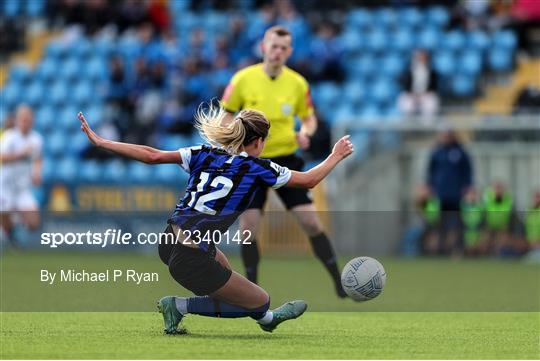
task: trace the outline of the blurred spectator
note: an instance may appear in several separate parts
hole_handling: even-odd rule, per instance
[[[492,186],[485,189],[484,194],[484,201],[486,213],[486,226],[487,242],[492,253],[505,257],[517,256],[523,254],[526,250],[526,244],[516,237],[519,225],[511,194],[507,190],[503,183],[499,182],[495,182]]]
[[[116,22],[119,32],[123,32],[125,30],[139,25],[150,20],[145,6],[145,2],[136,0],[124,0],[118,7],[118,18]]]
[[[0,33],[3,34],[0,38],[0,62],[4,62],[7,61],[10,54],[16,51],[22,50],[25,45],[24,41],[26,34],[26,25],[24,21],[14,20],[0,15]]]
[[[311,138],[310,145],[308,149],[304,151],[304,158],[307,160],[317,160],[325,158],[331,150],[332,143],[331,142],[331,131],[329,125],[325,120],[321,114],[315,110],[317,119],[318,121],[317,126],[317,130]]]
[[[462,0],[454,7],[451,22],[452,26],[459,27],[466,30],[471,30],[486,29],[490,20],[491,8],[490,0]]]
[[[442,214],[441,221],[439,245],[442,253],[447,254],[461,251],[461,246],[458,238],[460,201],[462,197],[470,186],[473,184],[473,171],[469,155],[457,138],[455,132],[451,129],[442,131],[439,135],[437,144],[433,150],[430,157],[427,170],[427,183],[433,193],[440,201],[440,207]]]
[[[525,237],[528,243],[529,249],[534,250],[540,250],[540,189],[534,193],[531,205],[529,209],[525,213],[524,219]]]
[[[405,72],[402,76],[401,80],[404,91],[398,98],[398,107],[404,116],[410,116],[416,113],[420,113],[425,118],[431,118],[439,112],[439,98],[437,92],[438,87],[437,80],[438,80],[436,72],[431,68],[428,52],[418,49],[414,52],[410,67]]]
[[[415,207],[422,221],[423,229],[421,237],[421,252],[425,255],[434,255],[438,254],[440,250],[439,243],[439,230],[441,218],[441,214],[440,203],[436,196],[435,197],[427,185],[423,184],[416,188],[414,199]]]
[[[170,17],[166,0],[151,0],[147,10],[149,18],[155,29],[159,33],[164,33],[169,29],[170,25]]]
[[[484,208],[477,190],[473,187],[469,187],[460,205],[460,216],[462,228],[462,235],[465,253],[470,256],[475,256],[484,255],[488,252],[487,244],[483,236],[484,218]]]
[[[318,60],[310,62],[311,68],[308,74],[311,74],[311,79],[315,81],[322,81],[326,80],[335,81],[343,81],[344,75],[343,66],[341,62],[342,56],[342,45],[336,33],[336,29],[329,23],[322,23],[317,30],[317,36],[312,39],[310,46],[310,58]]]
[[[536,115],[540,113],[540,90],[535,84],[531,83],[526,87],[521,90],[514,104],[513,109],[514,107],[513,113],[517,115]]]
[[[117,106],[124,111],[128,111],[127,103],[128,89],[128,83],[126,77],[123,59],[119,56],[114,56],[110,59],[109,66],[109,74],[110,74],[108,87],[107,92],[107,100]]]

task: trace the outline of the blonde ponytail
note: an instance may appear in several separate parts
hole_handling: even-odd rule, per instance
[[[195,115],[195,127],[199,132],[203,139],[213,146],[225,148],[229,152],[233,154],[239,154],[243,146],[248,144],[255,139],[260,137],[264,139],[268,136],[269,123],[261,112],[253,110],[243,110],[234,118],[232,122],[226,125],[224,123],[226,112],[222,107],[213,105],[211,102],[206,110],[200,105]]]

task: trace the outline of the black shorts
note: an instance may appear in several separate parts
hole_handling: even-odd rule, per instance
[[[215,259],[217,251],[214,244],[211,245],[208,251],[204,251],[198,248],[190,248],[180,243],[172,244],[164,242],[160,242],[158,249],[161,260],[167,265],[172,276],[180,285],[197,295],[209,295],[224,286],[231,276],[232,272],[231,270],[223,266]],[[174,233],[170,224],[165,231],[165,233]]]
[[[284,186],[276,190],[277,194],[288,210],[296,206],[306,204],[311,204],[312,202],[308,189],[289,187]],[[280,157],[270,158],[271,161],[281,166],[287,167],[291,170],[302,171],[304,166],[304,160],[295,154]],[[252,201],[248,209],[263,209],[267,199],[268,188],[259,188]]]

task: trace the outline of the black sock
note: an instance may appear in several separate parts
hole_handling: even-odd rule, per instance
[[[317,257],[323,264],[332,278],[335,284],[338,294],[344,293],[341,286],[341,275],[339,270],[337,264],[336,258],[330,241],[324,232],[314,236],[310,237],[311,244],[314,252]]]
[[[241,249],[241,254],[243,262],[246,272],[246,278],[252,282],[257,284],[257,273],[258,265],[260,258],[256,239],[252,239],[251,244],[242,244]]]

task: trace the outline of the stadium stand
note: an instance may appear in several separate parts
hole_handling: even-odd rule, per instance
[[[450,9],[441,6],[392,8],[388,7],[354,8],[342,13],[343,23],[327,31],[319,30],[322,22],[313,24],[294,10],[293,5],[256,8],[253,1],[237,2],[243,6],[234,10],[218,11],[205,7],[198,10],[192,1],[169,1],[167,8],[154,10],[121,32],[106,26],[90,34],[81,26],[89,23],[66,18],[63,33],[48,41],[55,28],[52,24],[46,36],[40,38],[41,44],[47,41],[42,55],[38,45],[30,44],[29,49],[34,49],[27,66],[16,63],[10,67],[3,89],[2,119],[21,102],[29,103],[35,110],[35,127],[48,139],[45,151],[45,181],[63,182],[129,179],[133,182],[171,182],[181,174],[166,167],[144,168],[116,160],[103,162],[85,158],[75,115],[81,109],[94,126],[115,126],[121,139],[133,139],[129,129],[135,129],[144,142],[168,149],[173,149],[198,142],[197,136],[190,133],[190,120],[197,105],[221,94],[234,70],[257,60],[257,41],[268,26],[279,23],[289,27],[295,36],[295,52],[290,65],[308,76],[311,81],[313,98],[321,118],[332,126],[355,117],[364,122],[386,122],[390,124],[402,121],[395,102],[400,90],[399,77],[406,68],[412,51],[419,47],[431,52],[434,69],[442,79],[440,93],[449,98],[463,98],[477,95],[481,75],[486,72],[508,72],[514,68],[517,43],[516,34],[510,30],[469,30],[449,28]],[[5,17],[38,19],[50,16],[45,0],[3,1],[1,12]],[[344,79],[323,79],[319,62],[308,62],[315,56],[343,69]],[[121,78],[113,82],[110,63],[115,56],[124,68]],[[367,134],[354,134],[360,159],[368,140]],[[183,129],[173,129],[176,124],[188,124]],[[153,15],[157,10],[161,23]],[[483,109],[482,100],[477,106]],[[338,64],[331,62],[341,58]]]

